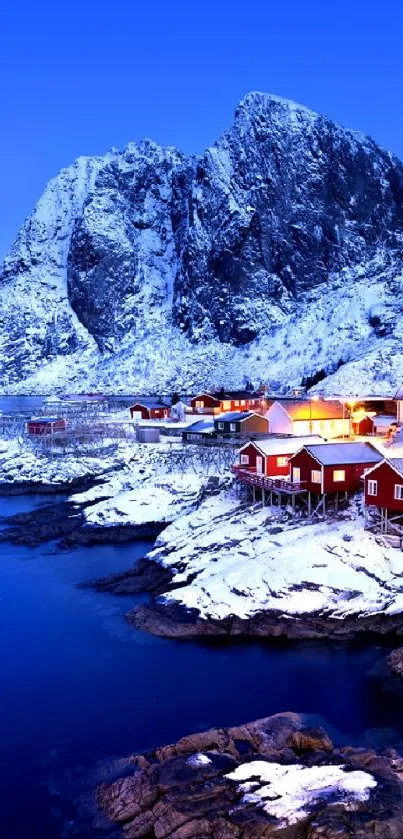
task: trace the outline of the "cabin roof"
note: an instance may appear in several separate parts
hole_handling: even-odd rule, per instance
[[[356,442],[339,442],[335,443],[327,443],[319,445],[305,445],[304,447],[320,464],[325,466],[338,465],[377,463],[383,460],[382,455],[372,446],[368,443]]]
[[[58,417],[34,417],[27,421],[29,422],[44,423],[42,424],[53,423],[62,420],[62,418]]]
[[[234,411],[232,412],[228,412],[220,415],[215,418],[215,422],[241,422],[252,416],[258,416],[252,411]]]
[[[373,421],[374,425],[376,425],[388,427],[391,423],[396,422],[397,422],[396,416],[394,415],[378,415],[374,417],[373,416]]]
[[[321,445],[325,442],[319,435],[309,435],[311,436],[299,437],[295,436],[291,437],[278,438],[274,437],[259,441],[252,441],[252,443],[247,443],[244,448],[252,444],[256,447],[265,455],[284,455],[296,453],[299,449],[309,443]]]
[[[214,425],[213,421],[209,420],[201,420],[190,424],[184,429],[185,433],[189,432],[206,433],[210,433],[214,431]]]
[[[403,400],[403,385],[401,385],[398,389],[394,397],[394,399],[399,400]]]
[[[292,420],[313,420],[340,419],[348,417],[348,411],[339,400],[306,400],[296,400],[292,401],[278,400],[273,404],[279,404]]]
[[[136,407],[140,407],[148,409],[166,409],[171,407],[165,403],[155,400],[150,399],[150,400],[146,399],[146,400],[133,403],[130,407],[131,410]]]

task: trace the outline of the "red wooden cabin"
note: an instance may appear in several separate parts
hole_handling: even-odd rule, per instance
[[[170,408],[163,404],[157,402],[148,404],[136,403],[130,407],[130,413],[132,418],[139,418],[147,420],[152,419],[167,419],[170,415]]]
[[[309,437],[289,437],[279,438],[273,437],[266,440],[249,442],[240,449],[238,459],[238,466],[243,469],[267,476],[288,476],[290,472],[289,458],[294,454],[306,443],[315,443],[319,445],[324,441],[318,436],[313,436]]]
[[[49,418],[36,418],[32,419],[27,422],[27,432],[29,435],[40,436],[53,434],[58,431],[62,431],[66,429],[66,420],[61,418]]]
[[[246,411],[257,411],[268,408],[263,393],[246,391],[226,391],[222,390],[209,393],[201,393],[191,399],[191,407],[194,412],[203,413],[222,413],[231,412],[239,410]]]
[[[343,492],[351,493],[359,489],[362,485],[362,477],[365,471],[369,469],[382,460],[380,453],[369,443],[353,442],[337,442],[320,445],[307,445],[290,458],[292,481],[301,482],[308,491],[322,495]]]
[[[355,435],[360,436],[370,436],[374,433],[373,418],[367,414],[362,415],[353,415],[351,420],[352,430]]]
[[[401,512],[403,515],[403,459],[393,459],[383,460],[368,470],[365,476],[365,504],[368,506],[373,506],[380,509]]]

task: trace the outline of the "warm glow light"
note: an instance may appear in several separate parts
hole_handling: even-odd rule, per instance
[[[312,397],[312,401],[319,401],[319,395],[313,395]]]

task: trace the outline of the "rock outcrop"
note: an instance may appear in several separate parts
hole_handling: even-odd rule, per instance
[[[401,162],[362,135],[345,129],[297,104],[261,93],[251,93],[237,107],[233,125],[200,157],[186,158],[180,151],[145,141],[97,158],[81,158],[50,182],[30,218],[25,222],[4,264],[0,279],[0,376],[4,388],[28,389],[36,383],[49,390],[71,383],[157,390],[175,385],[186,388],[217,383],[238,384],[247,376],[268,379],[275,386],[297,383],[321,369],[337,378],[328,387],[348,386],[351,378],[379,392],[394,385],[402,372],[400,305],[402,287],[403,169]]]
[[[403,836],[402,759],[397,751],[389,749],[380,754],[372,750],[347,747],[336,749],[323,729],[310,729],[299,715],[287,713],[228,729],[221,728],[185,737],[174,745],[163,747],[145,755],[130,758],[125,768],[125,777],[100,787],[97,799],[108,818],[122,825],[125,839],[137,839],[150,836],[160,839],[255,839],[259,837],[282,839],[336,839],[359,838],[398,839]]]

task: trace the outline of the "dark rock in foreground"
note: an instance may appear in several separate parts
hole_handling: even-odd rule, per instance
[[[390,670],[394,675],[402,677],[403,675],[403,648],[399,648],[394,650],[390,654],[388,658],[388,665]]]
[[[127,615],[127,620],[135,627],[159,636],[181,638],[214,636],[279,637],[294,639],[321,639],[329,638],[345,640],[369,633],[377,635],[403,635],[403,615],[389,615],[377,614],[353,617],[346,617],[340,620],[324,615],[300,615],[290,618],[279,612],[269,611],[257,613],[245,620],[234,615],[224,619],[202,619],[197,610],[186,608],[178,602],[166,602],[162,599],[146,604],[142,604]]]
[[[262,837],[284,839],[370,839],[400,839],[403,835],[403,760],[395,750],[387,749],[377,753],[373,749],[334,748],[325,730],[308,728],[300,715],[288,713],[227,729],[220,728],[182,738],[178,743],[127,760],[126,777],[99,787],[98,802],[109,819],[122,825],[125,839],[144,837],[163,839],[256,839]],[[284,780],[266,780],[265,772]],[[242,775],[249,783],[238,782]],[[133,774],[127,775],[130,766]]]

